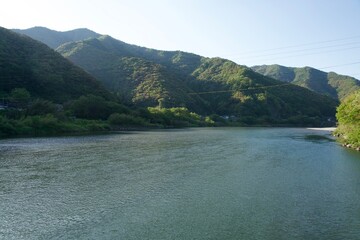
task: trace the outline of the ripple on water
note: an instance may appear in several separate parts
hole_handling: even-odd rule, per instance
[[[223,128],[209,129],[197,129],[170,131],[136,132],[129,134],[49,138],[37,138],[0,140],[0,238],[7,239],[357,239],[360,235],[360,154],[345,150],[334,143],[329,135],[306,129],[272,128]]]

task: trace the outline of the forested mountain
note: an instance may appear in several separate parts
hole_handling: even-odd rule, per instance
[[[251,121],[265,122],[302,119],[329,116],[334,116],[337,102],[327,97],[312,92],[304,88],[287,84],[259,74],[246,67],[224,59],[216,58],[211,59],[192,54],[179,51],[160,51],[131,45],[107,36],[64,44],[56,50],[90,73],[105,84],[108,89],[122,97],[126,102],[144,106],[155,106],[161,104],[166,107],[179,106],[184,106],[193,111],[208,115],[215,113],[221,115],[231,115]]]
[[[99,37],[101,35],[85,28],[78,29],[62,32],[51,30],[47,28],[43,27],[35,27],[23,30],[17,29],[12,30],[18,33],[24,34],[34,39],[42,42],[54,49],[67,42],[77,41],[82,40],[89,38]]]
[[[96,79],[44,44],[32,39],[30,37],[18,34],[4,28],[0,28],[0,95],[5,96],[9,94],[13,89],[20,88],[25,88],[30,93],[32,97],[45,99],[60,103],[80,97],[81,95],[92,94],[108,98],[109,93]]]
[[[0,137],[7,137],[19,135],[24,136],[65,134],[115,130],[127,128],[142,127],[169,127],[206,126],[213,125],[214,121],[209,118],[202,117],[195,113],[190,112],[185,108],[141,108],[124,106],[118,98],[104,88],[99,81],[46,45],[29,37],[0,27]]]
[[[253,70],[263,75],[274,78],[281,81],[293,83],[300,86],[307,88],[318,93],[326,95],[332,97],[332,98],[341,100],[356,90],[360,89],[360,81],[352,77],[348,76],[340,75],[336,73],[332,72],[327,73],[314,68],[308,67],[299,68],[280,66],[282,65],[262,65],[252,67]]]

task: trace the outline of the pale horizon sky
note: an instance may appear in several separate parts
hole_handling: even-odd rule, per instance
[[[327,72],[331,71],[360,78],[360,0],[217,0],[154,0],[150,1],[140,0],[64,0],[60,1],[40,0],[3,0],[0,12],[0,26],[10,29],[16,28],[24,29],[36,26],[41,26],[60,31],[64,31],[79,28],[87,28],[99,33],[108,35],[128,43],[161,50],[179,50],[193,53],[208,57],[220,57],[232,60],[239,64],[250,66],[266,64],[277,64],[294,67],[312,66]]]

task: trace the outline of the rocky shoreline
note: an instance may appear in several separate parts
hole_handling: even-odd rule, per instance
[[[326,128],[307,128],[311,130],[323,131],[327,131],[331,132],[333,136],[339,139],[345,140],[344,139],[342,136],[342,134],[334,132],[336,131],[336,127],[328,127]],[[344,143],[341,144],[341,146],[358,151],[360,151],[360,146],[355,146],[352,144],[344,142]]]
[[[344,143],[343,142],[342,146],[347,148],[357,150],[355,151],[360,151],[360,147],[354,147],[352,144]]]

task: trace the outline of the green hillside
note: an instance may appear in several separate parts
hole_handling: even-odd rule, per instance
[[[44,44],[25,36],[0,27],[0,137],[46,135],[68,134],[127,129],[150,127],[175,127],[210,126],[214,124],[213,120],[201,116],[182,107],[176,108],[164,108],[165,103],[164,98],[157,102],[151,102],[152,98],[157,99],[157,95],[165,96],[169,93],[163,90],[170,82],[165,80],[154,82],[151,74],[146,76],[139,75],[138,77],[144,80],[145,86],[139,85],[139,94],[144,93],[148,96],[134,96],[134,101],[138,107],[137,97],[145,102],[150,101],[150,105],[157,105],[161,102],[162,108],[140,108],[132,105],[124,106],[122,101],[104,88],[96,79]],[[150,65],[145,61],[130,60],[129,69],[123,69],[125,73],[137,74],[137,69],[145,67],[144,73],[150,71],[166,78],[172,77],[160,66]],[[180,83],[170,88],[180,89],[183,87]],[[152,85],[151,92],[145,87]],[[176,94],[182,94],[179,90]]]
[[[21,34],[24,34],[34,39],[42,42],[54,49],[67,42],[83,40],[90,38],[98,37],[101,35],[85,28],[72,30],[63,32],[56,31],[43,27],[35,27],[23,30],[17,29],[11,30]]]
[[[222,85],[222,89],[229,89],[233,91],[225,98],[219,95],[219,99],[214,99],[212,95],[205,96],[209,101],[213,101],[216,105],[219,111],[229,114],[236,111],[241,116],[257,116],[270,117],[276,119],[284,119],[298,115],[317,116],[324,115],[331,116],[334,107],[336,102],[327,97],[319,95],[308,90],[291,84],[284,84],[274,79],[259,74],[246,67],[238,65],[230,61],[219,59],[206,59],[203,63],[193,74],[198,80],[208,82],[214,82]],[[205,91],[210,91],[215,89],[210,88]]]
[[[28,90],[32,97],[45,99],[60,103],[88,94],[92,94],[108,98],[109,94],[96,79],[80,68],[76,66],[56,52],[44,44],[34,40],[26,36],[18,34],[0,27],[0,95],[6,97],[14,88],[24,88]]]
[[[202,99],[195,95],[192,96],[187,93],[192,91],[183,80],[191,76],[189,74],[185,75],[189,67],[181,63],[182,59],[176,53],[172,57],[167,54],[158,53],[154,54],[149,50],[131,45],[127,45],[108,36],[103,36],[96,39],[91,39],[84,41],[65,44],[56,50],[103,82],[106,87],[115,94],[127,104],[134,104],[138,106],[157,106],[160,100],[165,107],[182,106],[189,106],[193,111],[200,112],[204,112],[207,108],[206,103]],[[174,67],[170,69],[165,65],[159,63],[167,62],[174,57]],[[176,68],[182,69],[182,71],[174,69]]]
[[[263,124],[268,123],[283,123],[287,122],[296,123],[309,123],[316,120],[319,124],[319,119],[334,116],[337,102],[326,97],[322,96],[300,87],[286,85],[282,82],[256,73],[247,67],[238,65],[230,61],[217,58],[211,59],[202,57],[194,54],[177,51],[161,51],[130,45],[107,36],[64,44],[56,50],[104,83],[107,88],[129,103],[142,106],[156,106],[160,103],[167,107],[184,106],[193,111],[206,115],[214,114],[232,116],[237,120],[249,123]]]
[[[337,133],[340,137],[341,140],[346,146],[360,150],[360,91],[357,91],[344,99],[344,100],[338,108],[337,111],[337,117],[339,125],[338,124]]]
[[[177,107],[185,107],[192,111],[206,116],[213,115],[215,119],[222,121],[219,115],[234,122],[250,124],[286,124],[311,125],[332,124],[325,121],[329,118],[334,118],[337,101],[321,96],[303,88],[286,84],[256,73],[247,67],[238,65],[230,61],[218,58],[210,59],[193,54],[179,51],[162,51],[131,45],[108,36],[101,36],[84,40],[67,42],[56,49],[61,54],[102,82],[104,86],[124,103],[130,107],[154,107],[159,106],[168,108]],[[64,38],[68,33],[55,32]],[[43,29],[49,35],[53,30]],[[35,38],[39,39],[43,33]]]
[[[360,81],[352,77],[337,74],[333,72],[324,72],[314,68],[308,67],[298,68],[286,67],[278,65],[262,65],[252,67],[253,70],[259,73],[276,79],[281,81],[293,83],[300,86],[307,88],[315,92],[329,96],[335,99],[342,100],[348,95],[357,90],[360,89]]]

